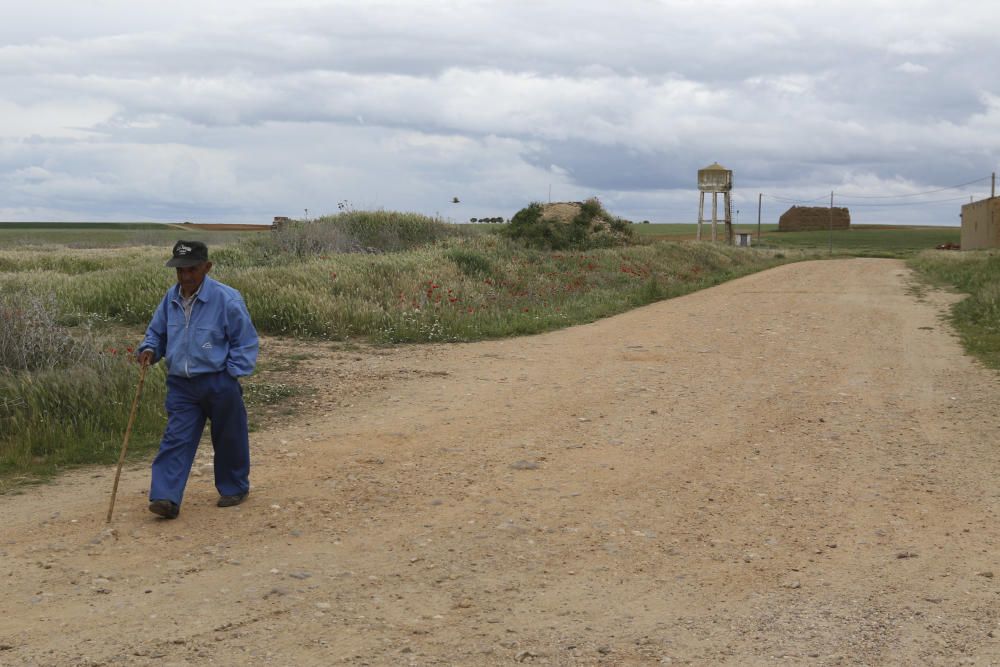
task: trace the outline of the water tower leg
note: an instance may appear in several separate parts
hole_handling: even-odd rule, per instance
[[[718,201],[717,192],[712,192],[712,242],[717,242],[717,222],[718,216],[717,209]]]
[[[704,218],[704,205],[705,193],[700,191],[699,211],[698,216],[698,221],[696,237],[697,240],[701,240],[702,232],[702,225]]]
[[[732,246],[734,242],[734,237],[732,223],[732,217],[731,198],[729,192],[725,192],[724,195],[725,220],[727,243]]]

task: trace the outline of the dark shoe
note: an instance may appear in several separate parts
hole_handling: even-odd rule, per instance
[[[234,495],[222,495],[217,502],[217,507],[229,507],[238,505],[244,501],[248,497],[248,492]]]
[[[149,510],[153,513],[166,519],[175,519],[179,513],[179,506],[175,503],[168,500],[163,499],[150,501]]]

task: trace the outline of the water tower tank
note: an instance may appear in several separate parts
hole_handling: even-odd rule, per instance
[[[728,192],[732,190],[732,172],[716,162],[698,171],[698,189],[703,192]]]

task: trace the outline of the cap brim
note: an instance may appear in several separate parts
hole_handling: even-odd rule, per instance
[[[172,258],[165,263],[166,267],[174,268],[179,267],[188,267],[197,266],[208,260],[195,259],[193,258]]]

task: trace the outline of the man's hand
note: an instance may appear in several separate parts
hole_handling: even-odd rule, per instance
[[[153,362],[154,354],[152,350],[147,348],[141,351],[138,356],[138,362],[143,366],[150,366]]]

